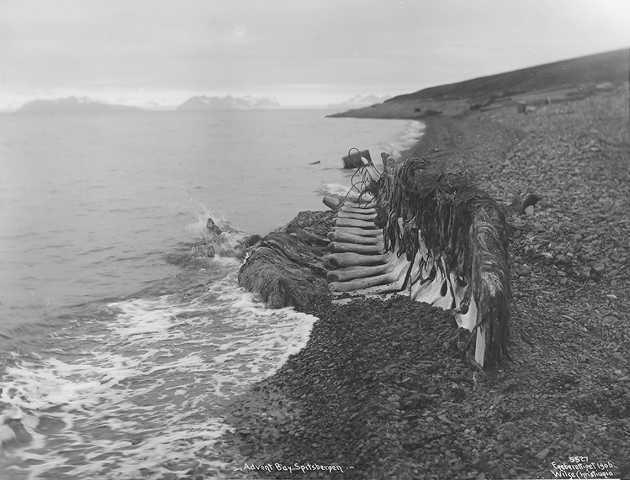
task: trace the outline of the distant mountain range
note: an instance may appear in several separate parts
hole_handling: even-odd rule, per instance
[[[96,113],[153,110],[202,111],[266,110],[283,108],[278,101],[272,98],[248,96],[239,97],[227,95],[222,97],[201,95],[192,97],[176,107],[165,107],[153,102],[144,107],[140,107],[108,103],[92,99],[88,97],[78,97],[74,96],[51,99],[38,99],[27,102],[16,111],[16,113]],[[374,95],[355,95],[347,100],[339,103],[328,105],[322,108],[333,109],[356,109],[373,105],[380,104],[388,98]]]
[[[177,111],[197,111],[220,110],[241,110],[264,109],[273,109],[282,107],[275,99],[248,96],[242,97],[234,97],[229,95],[224,97],[219,97],[197,96],[192,97],[177,107]]]
[[[141,111],[136,107],[104,103],[93,100],[87,97],[65,97],[67,98],[49,99],[39,99],[28,102],[18,109],[16,113],[91,113],[120,111]]]
[[[248,96],[240,97],[226,96],[222,97],[194,96],[175,108],[167,108],[154,104],[147,108],[107,103],[94,100],[87,97],[71,97],[48,99],[37,99],[26,103],[15,112],[18,113],[91,113],[154,110],[200,111],[252,110],[257,109],[275,109],[282,107],[275,99]]]

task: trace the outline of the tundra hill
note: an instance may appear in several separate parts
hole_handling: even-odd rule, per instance
[[[375,105],[331,115],[335,117],[406,118],[417,118],[440,114],[455,115],[471,110],[486,110],[519,103],[533,106],[549,102],[554,103],[584,98],[599,91],[612,89],[630,79],[630,49],[622,49],[564,60],[449,84],[431,87],[411,93],[397,96]]]

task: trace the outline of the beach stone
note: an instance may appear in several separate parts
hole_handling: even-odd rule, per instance
[[[577,269],[577,275],[580,279],[585,280],[590,278],[591,269],[587,266],[582,266]]]
[[[593,280],[598,281],[602,279],[605,269],[605,265],[601,263],[600,263],[593,265],[590,269],[589,273],[589,277]]]
[[[530,275],[532,271],[531,267],[526,264],[522,264],[524,265],[517,265],[515,269],[518,275],[521,276],[526,276]]]
[[[605,272],[606,268],[606,266],[603,262],[599,262],[595,264],[594,264],[592,268],[595,272],[601,275]]]
[[[557,255],[555,260],[558,265],[566,265],[570,264],[570,260],[568,256],[564,254],[560,254],[558,255]]]

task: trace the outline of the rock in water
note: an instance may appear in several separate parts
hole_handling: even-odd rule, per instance
[[[329,294],[326,279],[326,270],[323,264],[322,256],[325,252],[325,240],[334,218],[334,212],[301,212],[287,226],[264,237],[251,253],[239,271],[239,285],[261,296],[267,305],[272,308],[291,306],[299,308],[308,308],[316,298]]]
[[[208,233],[212,235],[213,236],[217,236],[221,235],[222,231],[220,227],[219,228],[213,220],[213,219],[209,217],[207,221],[206,226]]]

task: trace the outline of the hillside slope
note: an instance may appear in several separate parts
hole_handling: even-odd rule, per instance
[[[415,118],[441,114],[456,115],[472,110],[486,110],[517,103],[533,106],[545,103],[555,103],[587,97],[596,91],[610,90],[630,79],[630,48],[612,51],[569,59],[454,83],[431,87],[411,93],[397,96],[387,100],[383,103],[360,109],[351,110],[331,116],[394,118]]]

